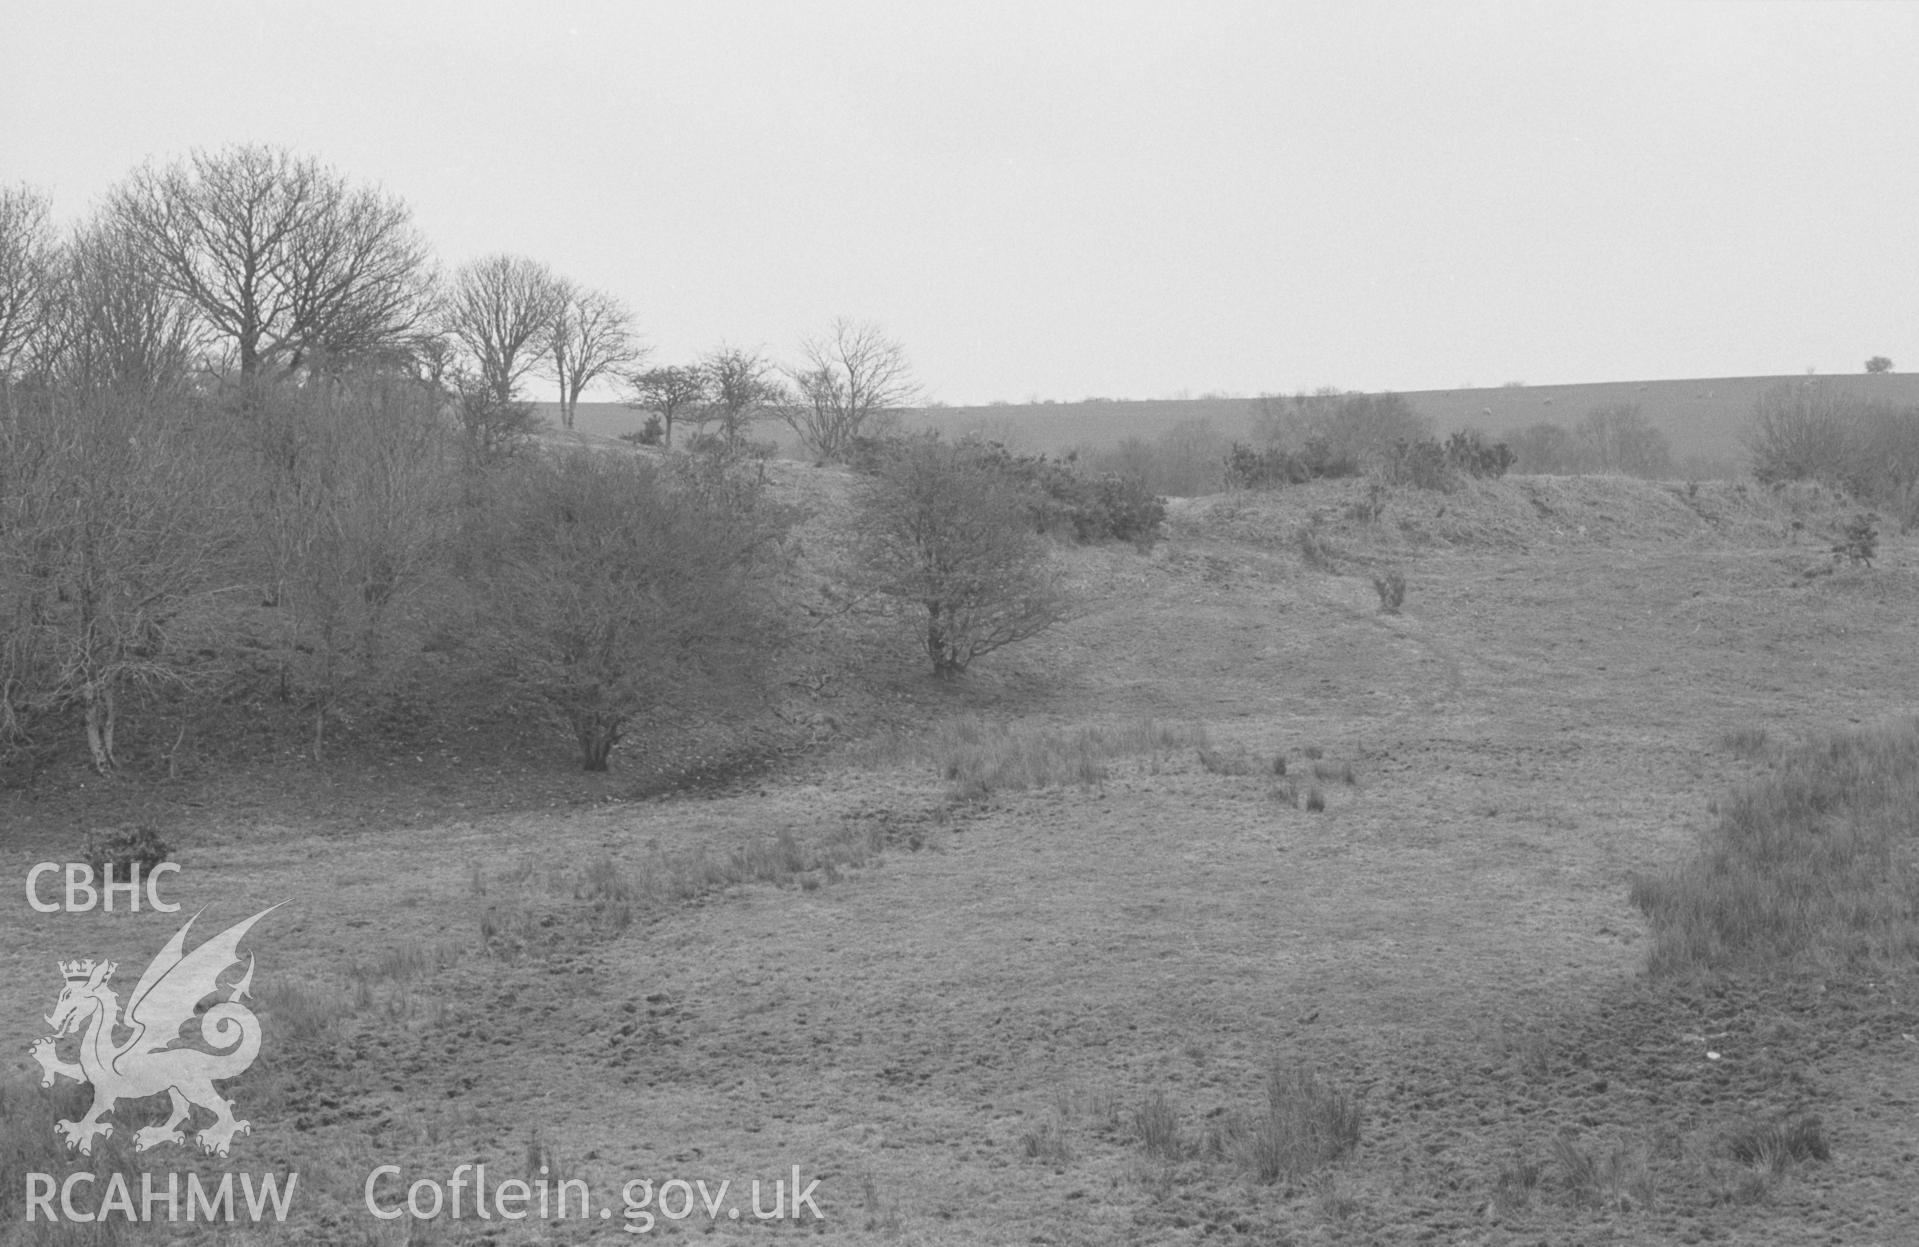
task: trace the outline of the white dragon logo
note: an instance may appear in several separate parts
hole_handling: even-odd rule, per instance
[[[250,1122],[234,1118],[233,1105],[212,1085],[246,1071],[258,1054],[261,1032],[258,1017],[238,1000],[249,993],[254,965],[249,954],[245,976],[225,990],[225,998],[199,1009],[206,999],[221,991],[216,979],[238,960],[237,945],[247,931],[276,905],[183,952],[186,934],[198,915],[188,919],[146,969],[131,994],[122,1019],[115,992],[106,985],[117,963],[86,960],[58,964],[67,984],[47,1021],[55,1033],[32,1044],[28,1052],[43,1067],[42,1087],[51,1087],[59,1076],[94,1085],[94,1102],[82,1121],[58,1120],[55,1132],[82,1156],[91,1155],[96,1136],[112,1136],[113,1124],[100,1119],[120,1101],[169,1093],[173,1112],[164,1124],[144,1127],[134,1134],[136,1151],[187,1140],[181,1128],[196,1105],[213,1113],[217,1120],[197,1133],[205,1152],[225,1158],[235,1134],[250,1132]],[[200,1035],[216,1052],[173,1046],[198,1013]],[[61,1061],[54,1050],[58,1039],[79,1032],[79,1063]],[[122,1043],[113,1040],[115,1030],[132,1031]]]

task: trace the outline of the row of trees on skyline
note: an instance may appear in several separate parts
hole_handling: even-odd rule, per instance
[[[780,366],[757,350],[723,345],[688,363],[652,367],[629,306],[614,294],[563,276],[533,257],[493,253],[443,273],[403,200],[280,147],[241,145],[141,167],[113,188],[91,217],[65,230],[55,227],[48,196],[29,187],[0,187],[0,382],[99,385],[158,394],[211,374],[259,385],[372,366],[400,370],[459,396],[470,407],[498,412],[522,401],[536,378],[556,386],[561,424],[571,429],[581,396],[594,386],[623,386],[631,405],[661,417],[665,441],[675,423],[691,423],[737,446],[760,419],[782,419],[817,458],[835,458],[920,395],[903,348],[874,325],[843,319],[801,345],[798,363]]]

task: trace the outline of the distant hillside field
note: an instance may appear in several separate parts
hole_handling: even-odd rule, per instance
[[[1570,425],[1595,408],[1632,403],[1671,440],[1675,455],[1730,459],[1742,454],[1739,439],[1759,394],[1778,384],[1806,379],[1799,375],[1416,391],[1404,394],[1416,409],[1433,419],[1442,433],[1471,425],[1495,436],[1542,422]],[[1249,398],[1206,398],[1189,400],[1120,400],[930,408],[910,413],[908,427],[937,429],[951,436],[974,432],[1028,452],[1060,453],[1075,447],[1101,447],[1132,437],[1151,439],[1182,423],[1206,419],[1229,437],[1245,433],[1257,401]],[[1843,387],[1865,398],[1919,406],[1919,373],[1861,374],[1819,376],[1822,383]],[[645,417],[620,403],[580,403],[578,431],[612,437],[639,429]],[[765,427],[761,435],[790,452],[794,440],[782,426]],[[557,420],[557,403],[537,404],[548,420]]]

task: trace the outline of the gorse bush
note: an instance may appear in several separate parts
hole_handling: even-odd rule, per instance
[[[1455,468],[1475,478],[1495,478],[1503,476],[1516,461],[1516,455],[1505,442],[1487,444],[1477,430],[1461,430],[1451,433],[1445,447],[1446,457]]]
[[[1319,479],[1333,479],[1359,475],[1358,463],[1350,459],[1336,457],[1324,442],[1312,441],[1296,451],[1276,446],[1250,446],[1236,441],[1226,453],[1224,479],[1228,489],[1272,489]]]
[[[657,446],[662,444],[665,435],[663,422],[658,414],[650,414],[639,430],[620,435],[620,440],[639,446]]]
[[[1112,472],[1088,474],[1072,459],[1054,459],[1044,455],[1015,455],[1000,443],[968,440],[955,443],[963,457],[1000,473],[1030,491],[1029,510],[1035,530],[1088,544],[1117,539],[1145,546],[1156,539],[1166,514],[1166,500],[1149,492],[1141,478]]]
[[[1373,471],[1375,478],[1390,486],[1404,486],[1436,492],[1452,492],[1460,486],[1460,472],[1448,455],[1446,448],[1434,439],[1398,442],[1388,454],[1378,460]]]
[[[1352,475],[1377,469],[1400,443],[1428,440],[1434,435],[1432,423],[1399,395],[1348,393],[1325,389],[1310,395],[1266,396],[1254,402],[1252,425],[1256,443],[1276,447],[1298,457],[1318,477]]]

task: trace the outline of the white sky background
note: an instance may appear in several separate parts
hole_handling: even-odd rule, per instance
[[[124,3],[0,0],[0,180],[47,188],[70,221],[140,161],[241,140],[283,144],[402,195],[448,266],[491,250],[519,251],[628,300],[659,362],[680,362],[723,340],[783,355],[839,313],[879,321],[906,345],[931,396],[951,403],[1313,388],[1391,389],[1857,370],[1871,353],[1919,365],[1919,6],[1462,5],[714,3]]]

